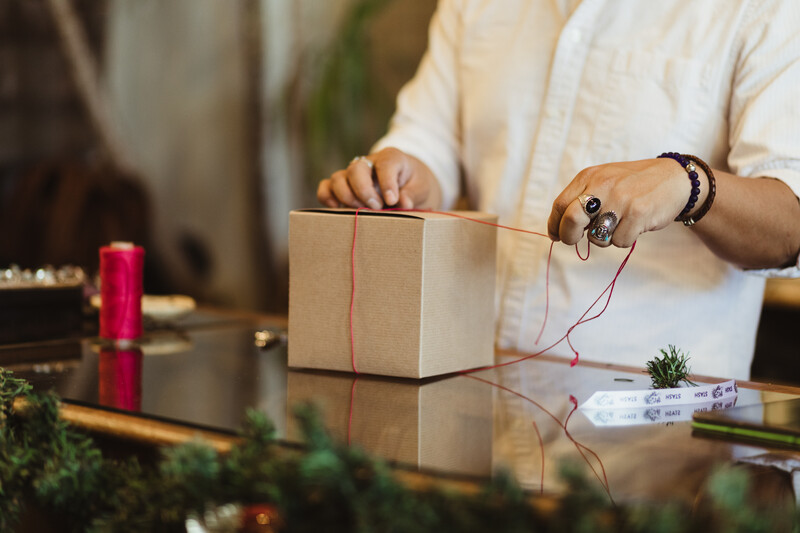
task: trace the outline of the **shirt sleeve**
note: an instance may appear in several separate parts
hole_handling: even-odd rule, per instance
[[[459,10],[455,0],[441,0],[432,18],[430,26],[428,48],[413,79],[399,92],[397,103],[397,109],[391,121],[389,132],[372,147],[372,152],[389,147],[394,147],[417,158],[427,165],[440,183],[443,197],[443,209],[452,208],[459,194],[460,170],[459,92],[457,68],[462,25]]]
[[[741,41],[731,100],[729,131],[730,149],[728,159],[729,168],[737,175],[755,177],[773,177],[786,183],[796,196],[800,197],[800,99],[798,92],[800,81],[800,2],[773,1],[751,2],[750,12],[739,36]],[[755,270],[750,272],[771,277],[800,277],[800,256],[796,264],[790,268]]]

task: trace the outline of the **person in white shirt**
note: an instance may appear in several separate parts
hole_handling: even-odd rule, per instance
[[[748,378],[766,276],[800,277],[800,96],[800,4],[781,0],[548,1],[544,0],[441,0],[431,23],[429,47],[414,78],[402,89],[389,132],[368,154],[319,183],[318,198],[323,205],[449,209],[462,194],[473,208],[498,214],[500,224],[547,232],[552,240],[571,245],[587,237],[595,246],[588,261],[580,261],[573,246],[554,245],[549,276],[549,317],[542,339],[537,342],[547,304],[546,272],[551,240],[499,229],[497,319],[497,345],[533,353],[564,336],[609,283],[635,241],[637,246],[615,286],[611,304],[600,318],[576,327],[569,338],[584,359],[642,366],[670,343],[689,353],[694,374]],[[565,342],[550,352],[573,355]],[[711,195],[710,172],[715,178],[716,196]]]

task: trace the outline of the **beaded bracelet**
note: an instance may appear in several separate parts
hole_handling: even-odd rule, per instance
[[[693,215],[681,220],[685,226],[691,226],[698,222],[710,209],[714,201],[716,193],[716,184],[715,177],[712,170],[703,160],[693,155],[683,154],[683,157],[693,162],[703,170],[707,176],[709,188],[707,196],[701,208]]]
[[[662,158],[669,158],[673,159],[681,165],[686,171],[691,182],[692,187],[689,199],[685,207],[675,219],[675,221],[680,221],[686,226],[691,226],[701,219],[709,210],[714,199],[716,190],[715,181],[713,173],[708,165],[700,159],[694,156],[672,152],[666,152],[657,157]],[[695,215],[689,216],[688,214],[695,206],[700,194],[700,181],[696,170],[695,163],[703,169],[708,177],[709,187],[709,193],[704,203]]]
[[[700,182],[696,169],[691,160],[676,152],[665,152],[658,156],[658,158],[671,158],[678,162],[684,169],[687,173],[692,185],[691,193],[686,205],[680,213],[675,219],[675,221],[682,221],[685,217],[695,206],[700,194]]]

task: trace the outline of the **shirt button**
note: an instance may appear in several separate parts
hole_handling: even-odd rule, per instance
[[[581,30],[575,29],[573,29],[569,31],[568,36],[571,41],[575,43],[579,43],[581,42],[583,38],[583,34]]]

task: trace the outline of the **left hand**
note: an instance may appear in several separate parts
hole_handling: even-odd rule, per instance
[[[548,232],[551,239],[572,245],[578,243],[592,220],[584,210],[578,197],[584,193],[600,199],[601,205],[596,217],[610,211],[615,213],[618,221],[609,240],[604,241],[589,235],[590,242],[602,247],[612,245],[624,248],[630,247],[642,233],[662,229],[674,220],[686,205],[691,191],[691,184],[686,171],[673,159],[659,158],[636,161],[604,164],[582,170],[556,198],[548,222]],[[701,194],[706,192],[705,175],[701,176]],[[702,206],[703,194],[697,204]]]

